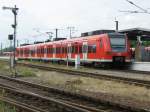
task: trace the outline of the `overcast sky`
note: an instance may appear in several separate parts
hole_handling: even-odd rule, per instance
[[[102,29],[115,29],[115,18],[120,21],[119,22],[119,29],[123,29],[137,27],[149,28],[150,30],[150,14],[136,14],[122,13],[118,11],[121,10],[138,10],[138,9],[130,4],[125,0],[0,0],[0,42],[7,43],[7,35],[11,33],[13,33],[13,29],[11,28],[11,24],[13,24],[13,15],[11,11],[7,10],[2,10],[3,5],[4,6],[8,6],[12,7],[16,4],[19,9],[18,16],[18,20],[17,39],[23,42],[27,40],[43,40],[47,38],[48,38],[47,35],[36,36],[41,34],[37,32],[37,30],[42,33],[49,31],[53,31],[52,29],[58,28],[61,29],[66,29],[66,27],[70,26],[74,26],[76,31],[75,35],[73,36],[78,35],[82,32],[85,32],[93,30]],[[135,3],[146,9],[150,7],[150,0],[131,0]],[[68,30],[63,30],[59,31],[59,36],[66,36],[69,34]]]

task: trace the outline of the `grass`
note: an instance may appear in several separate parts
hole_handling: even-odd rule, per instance
[[[0,61],[0,73],[4,73],[9,74],[10,73],[10,69],[9,64],[8,62]]]
[[[34,70],[30,68],[26,67],[17,67],[17,71],[19,74],[19,76],[24,77],[35,77],[36,75],[36,70],[34,68]]]
[[[19,76],[24,77],[35,77],[36,75],[37,70],[35,69],[30,68],[28,67],[18,66],[17,65],[16,70]],[[8,62],[0,61],[0,73],[3,74],[11,75],[14,71],[15,70],[10,70],[9,63]]]
[[[97,79],[86,77],[74,76],[68,75],[61,73],[44,71],[38,71],[37,74],[38,77],[37,77],[41,84],[47,84],[55,87],[59,87],[63,89],[65,89],[69,91],[76,92],[84,91],[96,93],[102,93],[113,94],[113,95],[125,97],[132,98],[139,101],[146,101],[150,102],[150,89],[144,87],[134,86],[136,85],[131,85],[120,82],[105,80],[101,79]]]
[[[13,106],[7,104],[1,101],[0,102],[0,112],[16,112],[16,108]]]
[[[21,76],[28,77],[25,79],[29,80],[33,80],[34,82],[36,81],[35,78],[31,78],[31,76],[35,76],[36,74],[37,83],[38,81],[42,84],[43,84],[60,87],[60,88],[65,89],[66,89],[73,92],[77,92],[81,90],[85,90],[83,91],[98,93],[98,92],[102,93],[106,93],[124,97],[132,98],[139,101],[146,101],[150,102],[150,89],[143,87],[136,86],[114,81],[103,80],[101,79],[97,79],[86,77],[75,76],[67,75],[62,73],[58,73],[53,71],[49,72],[50,71],[46,71],[24,67],[18,66],[20,67],[17,67],[18,70],[21,75]],[[0,69],[3,68],[3,67],[0,62]],[[36,63],[43,64],[39,62],[38,62]],[[4,69],[6,68],[5,66]],[[85,70],[84,68],[83,70]]]

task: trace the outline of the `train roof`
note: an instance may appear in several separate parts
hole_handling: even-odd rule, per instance
[[[123,34],[115,32],[109,32],[111,33],[106,33],[102,34],[94,35],[82,37],[80,37],[68,39],[56,41],[54,41],[43,43],[33,44],[29,45],[21,46],[18,48],[23,48],[35,46],[35,45],[38,46],[43,46],[49,44],[47,45],[54,44],[59,44],[63,42],[63,43],[67,43],[78,42],[80,43],[81,40],[86,41],[90,40],[94,40],[99,39],[99,37],[109,34],[112,34],[110,35],[114,34],[118,34],[123,35]]]

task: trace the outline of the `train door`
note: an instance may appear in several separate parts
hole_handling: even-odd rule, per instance
[[[68,59],[71,59],[71,43],[68,44],[68,50],[67,48],[68,52]]]
[[[83,48],[82,52],[83,50],[83,60],[86,60],[88,55],[88,42],[83,42],[82,50]]]
[[[22,49],[22,56],[24,59],[24,46]]]
[[[83,44],[81,43],[79,43],[79,51],[80,59],[83,59],[83,53],[82,48]]]
[[[31,45],[29,48],[29,58],[31,58]]]
[[[47,56],[47,45],[44,45],[44,57],[46,60]]]
[[[37,52],[37,46],[34,46],[34,51],[36,59],[38,57]]]
[[[56,45],[53,45],[53,59],[56,58]]]

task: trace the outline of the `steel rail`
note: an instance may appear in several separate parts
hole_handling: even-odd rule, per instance
[[[130,73],[139,74],[150,75],[150,71],[145,71],[137,70],[123,69],[124,70],[120,69],[113,68],[111,69],[101,69],[99,68],[97,69],[97,67],[94,67],[92,68],[98,70],[104,70],[116,72]],[[9,62],[7,59],[0,59],[0,61]],[[23,62],[17,62],[19,64]],[[86,67],[84,68],[88,68],[90,67]]]
[[[24,103],[21,103],[17,101],[15,101],[6,97],[1,97],[0,95],[0,101],[2,101],[6,103],[10,104],[20,109],[21,110],[28,112],[45,112],[47,111],[40,110],[37,108],[32,107]]]
[[[17,84],[23,84],[28,85],[34,88],[39,88],[42,92],[43,90],[48,91],[52,93],[53,92],[55,94],[63,94],[64,98],[66,94],[67,97],[73,97],[77,99],[79,98],[81,99],[82,97],[82,100],[88,100],[90,102],[95,103],[95,102],[99,105],[105,105],[105,107],[109,107],[113,109],[115,108],[113,107],[123,110],[127,110],[127,112],[138,112],[142,111],[145,112],[149,112],[148,110],[140,109],[135,108],[123,105],[110,102],[106,101],[102,101],[92,98],[93,97],[84,96],[80,94],[68,92],[61,90],[59,90],[55,88],[51,88],[46,86],[41,86],[43,85],[35,84],[30,82],[19,80],[21,79],[16,79],[4,76],[0,76],[1,79],[5,79],[11,81],[17,82]],[[61,99],[58,100],[60,101],[70,105],[80,108],[90,111],[95,112],[104,112],[108,109],[101,109],[101,110],[91,107],[86,106],[81,104],[80,105],[70,101],[65,101]],[[0,82],[0,85],[2,85],[6,86],[6,84],[1,84]],[[40,94],[34,93],[34,95],[38,95]],[[19,91],[23,91],[25,90],[20,90],[19,88]],[[8,87],[15,88],[11,86],[10,86]]]
[[[17,63],[20,65],[26,66],[29,67],[41,69],[50,71],[54,71],[62,73],[65,73],[73,75],[77,75],[87,77],[97,78],[99,79],[112,80],[122,82],[131,84],[139,86],[143,86],[149,88],[150,88],[150,81],[137,79],[133,78],[130,78],[118,76],[110,75],[95,73],[83,72],[75,70],[71,70],[67,69],[57,68],[45,66],[33,64],[21,63]]]
[[[3,93],[4,97],[2,95],[2,99],[3,98],[7,97],[15,102],[17,101],[15,100],[18,99],[18,95],[19,96],[22,98],[18,100],[21,100],[20,102],[18,101],[17,102],[21,103],[20,104],[21,106],[25,106],[21,104],[29,105],[27,106],[31,108],[33,109],[31,110],[35,110],[36,111],[35,112],[37,111],[36,110],[40,110],[40,112],[49,112],[49,107],[53,108],[52,107],[52,106],[58,109],[55,112],[62,110],[66,112],[92,112],[87,109],[76,106],[71,105],[64,102],[62,102],[58,100],[51,98],[39,95],[35,93],[33,93],[29,91],[24,90],[13,87],[13,88],[9,86],[4,84],[0,84],[0,88],[2,92],[4,90],[5,92]],[[23,104],[22,101],[24,100],[25,100]],[[37,102],[38,100],[40,102]],[[55,110],[51,111],[53,112]],[[35,104],[36,101],[37,103]],[[5,95],[6,93],[6,97]],[[46,106],[46,110],[45,108]],[[103,112],[102,110],[101,112]],[[42,104],[43,103],[45,104]]]

